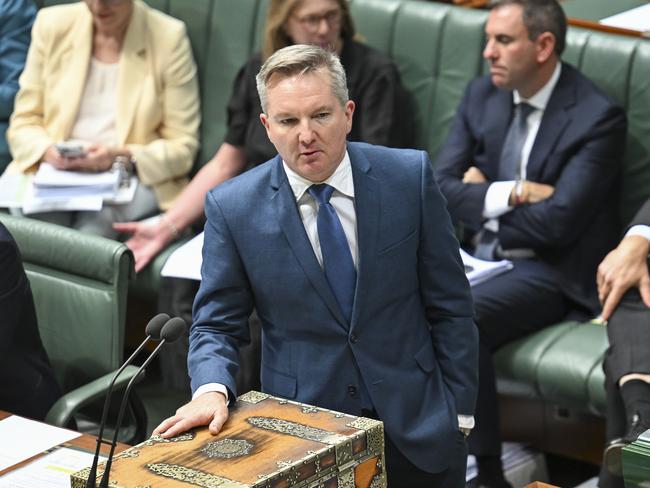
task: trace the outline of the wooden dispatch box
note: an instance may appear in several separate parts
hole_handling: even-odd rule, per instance
[[[353,416],[278,398],[267,394],[252,391],[240,396],[230,411],[229,418],[218,435],[212,436],[205,426],[168,439],[155,436],[115,456],[110,475],[110,486],[114,488],[176,487],[229,488],[371,488],[386,487],[383,423],[376,420]],[[83,488],[89,472],[89,468],[71,475],[71,488]],[[104,467],[103,462],[98,470],[97,487]]]

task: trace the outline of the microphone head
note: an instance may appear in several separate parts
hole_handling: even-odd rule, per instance
[[[170,319],[169,315],[164,313],[160,313],[152,318],[148,323],[145,328],[145,332],[146,336],[151,336],[152,339],[158,341],[161,339],[161,331],[163,327]]]
[[[178,317],[174,317],[167,322],[163,327],[160,333],[160,337],[168,342],[172,342],[178,339],[182,335],[184,334],[187,328],[186,322],[182,318]]]

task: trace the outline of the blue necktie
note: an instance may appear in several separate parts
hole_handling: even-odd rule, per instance
[[[308,190],[309,194],[314,198],[319,205],[317,219],[317,227],[323,261],[323,267],[326,278],[344,315],[350,323],[351,319],[356,283],[356,272],[350,249],[342,226],[336,211],[329,202],[334,188],[326,184],[311,185]]]

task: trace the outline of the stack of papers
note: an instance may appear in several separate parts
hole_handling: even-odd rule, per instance
[[[0,178],[0,207],[9,208],[20,208],[25,215],[42,212],[61,211],[100,211],[104,203],[119,204],[128,204],[133,200],[138,184],[138,177],[132,176],[127,187],[123,187],[118,184],[120,175],[116,172],[109,172],[97,174],[63,171],[58,170],[47,163],[42,163],[37,174],[3,174]]]
[[[460,250],[462,260],[464,265],[467,278],[471,286],[475,286],[512,269],[513,265],[511,261],[507,260],[495,261],[486,261],[475,258],[463,250]]]
[[[78,432],[67,430],[24,418],[13,414],[0,422],[0,470],[3,470],[60,444],[81,436]]]
[[[93,173],[59,170],[48,163],[41,163],[33,182],[35,190],[35,196],[39,198],[68,198],[86,196],[112,197],[116,194],[119,184],[119,173],[110,171],[99,173]]]

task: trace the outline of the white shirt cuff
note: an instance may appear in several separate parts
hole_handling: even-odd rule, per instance
[[[229,405],[230,401],[227,389],[225,385],[218,383],[209,383],[200,386],[195,392],[192,397],[192,401],[193,400],[205,393],[212,392],[218,392],[223,394],[226,398],[226,405]]]
[[[641,236],[645,238],[650,242],[650,226],[642,225],[634,225],[629,229],[625,235],[625,237],[632,236]]]
[[[512,190],[517,182],[514,181],[498,181],[490,184],[486,193],[485,197],[483,213],[483,217],[489,219],[496,218],[510,211],[513,207],[509,206],[508,203]]]
[[[463,415],[458,415],[458,424],[460,428],[471,429],[473,429],[475,425],[475,420],[473,416]]]

